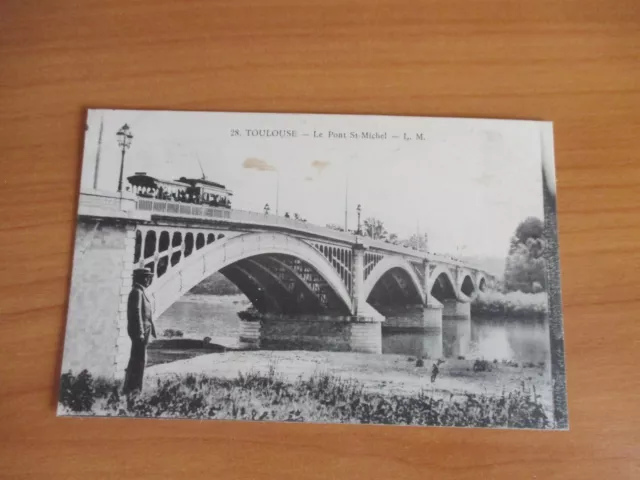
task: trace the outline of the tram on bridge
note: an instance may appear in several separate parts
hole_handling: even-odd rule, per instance
[[[144,172],[138,172],[127,178],[132,192],[140,197],[179,202],[207,205],[216,207],[231,208],[231,197],[234,193],[221,184],[202,178],[193,178],[181,177],[176,180],[166,180],[153,177]]]

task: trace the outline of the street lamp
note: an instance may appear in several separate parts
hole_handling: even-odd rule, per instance
[[[118,186],[118,192],[122,192],[123,171],[125,154],[126,150],[130,147],[133,136],[130,131],[129,125],[125,124],[116,134],[118,141],[118,145],[122,148],[121,165]]]
[[[357,219],[358,217],[357,230],[358,234],[361,234],[361,214],[362,208],[360,204],[358,204],[357,207]]]

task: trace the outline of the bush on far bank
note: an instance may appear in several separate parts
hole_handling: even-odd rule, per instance
[[[514,291],[505,293],[496,291],[489,292],[480,292],[471,305],[471,312],[474,317],[498,319],[520,319],[524,318],[533,319],[544,319],[547,315],[547,296],[546,292],[532,293],[525,293],[518,291]]]

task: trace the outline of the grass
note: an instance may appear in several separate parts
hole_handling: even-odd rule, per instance
[[[514,320],[531,319],[541,320],[547,317],[547,294],[543,292],[540,293],[530,294],[519,292],[511,292],[505,293],[494,291],[492,292],[480,292],[471,305],[471,315],[475,318],[484,318]]]
[[[229,379],[187,375],[158,378],[146,384],[144,392],[139,396],[128,398],[121,394],[121,383],[92,378],[85,370],[76,376],[70,373],[62,375],[60,401],[62,414],[74,414],[172,418],[263,420],[303,422],[422,425],[475,427],[551,428],[552,425],[534,388],[528,390],[524,384],[519,390],[497,396],[469,394],[461,395],[435,396],[426,391],[413,395],[384,395],[365,391],[361,383],[322,373],[316,373],[309,378],[288,382],[278,375],[272,365],[267,375],[251,372]]]

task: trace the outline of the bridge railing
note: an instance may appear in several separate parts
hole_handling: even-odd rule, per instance
[[[218,208],[192,204],[168,201],[146,198],[137,198],[137,207],[139,210],[171,215],[183,216],[184,215],[198,217],[203,217],[217,219],[229,219],[231,210],[222,208]]]
[[[339,231],[291,218],[242,210],[224,208],[147,198],[137,197],[137,210],[180,217],[185,216],[216,220],[223,220],[259,226],[267,225],[285,227],[303,233],[311,233],[326,238],[351,244],[361,243],[375,249],[407,255],[416,258],[426,258],[431,261],[438,261],[460,266],[470,266],[460,260],[447,256],[424,252],[407,247]]]
[[[164,214],[174,216],[189,216],[210,219],[221,219],[235,222],[262,225],[279,226],[320,235],[349,243],[355,243],[356,236],[345,232],[341,232],[291,218],[248,211],[176,202],[146,198],[137,198],[137,209],[159,214]]]

